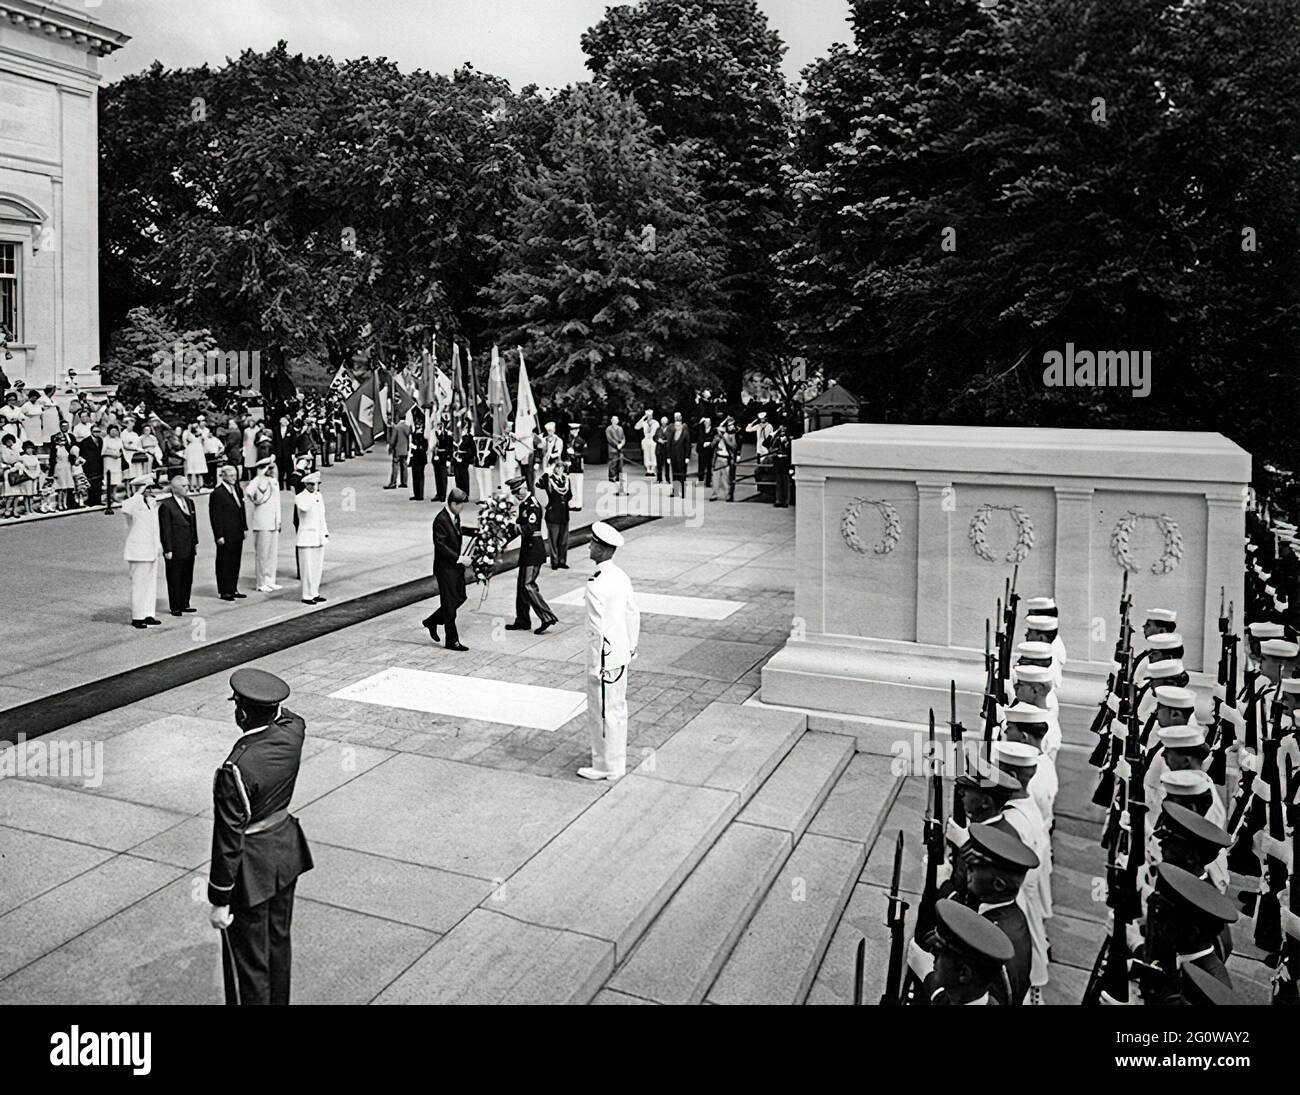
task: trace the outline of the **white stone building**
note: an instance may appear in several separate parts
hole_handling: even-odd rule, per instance
[[[38,386],[56,382],[62,390],[71,369],[83,385],[96,382],[99,363],[97,98],[100,79],[99,58],[123,46],[129,37],[94,20],[96,5],[31,0],[0,0],[0,320],[10,331],[9,357],[0,361],[10,379]]]

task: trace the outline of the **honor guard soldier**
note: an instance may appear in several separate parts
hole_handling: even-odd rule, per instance
[[[1054,765],[1063,740],[1059,720],[1059,704],[1053,686],[1053,669],[1047,666],[1024,664],[1018,664],[1012,667],[1015,701],[1046,709],[1048,728],[1042,743],[1043,751]]]
[[[1045,633],[1051,636],[1047,639],[1052,647],[1057,664],[1062,668],[1068,661],[1065,645],[1059,634],[1059,610],[1053,598],[1041,596],[1028,598],[1025,603],[1026,617],[1050,617],[1054,623],[1053,629]]]
[[[587,717],[590,734],[591,766],[579,768],[577,775],[590,780],[616,780],[626,773],[627,697],[628,674],[639,643],[639,612],[628,575],[611,560],[624,541],[623,535],[603,521],[591,525],[590,557],[596,564],[595,574],[588,580],[585,592],[586,621]]]
[[[970,826],[969,839],[961,851],[961,858],[965,861],[966,897],[964,903],[1004,932],[1013,945],[1013,956],[1007,964],[1007,985],[995,984],[992,988],[993,999],[999,1004],[1021,1004],[1029,992],[1032,956],[1032,938],[1025,915],[1016,900],[1028,872],[1038,866],[1038,857],[1017,837],[989,825],[975,823]]]
[[[1018,742],[1000,741],[994,743],[994,762],[1019,781],[1021,789],[1012,794],[999,817],[989,821],[1014,834],[1034,852],[1040,865],[1031,872],[1021,892],[1021,906],[1026,914],[1034,944],[1029,1003],[1041,1004],[1041,991],[1049,979],[1048,940],[1045,923],[1053,914],[1051,883],[1052,862],[1050,836],[1040,811],[1028,792],[1028,786],[1036,771],[1041,753],[1037,747]]]
[[[1149,639],[1152,635],[1164,632],[1174,632],[1177,628],[1177,614],[1174,610],[1163,608],[1152,608],[1147,610],[1143,624],[1143,639]]]
[[[932,952],[923,949],[915,939],[908,946],[908,966],[922,981],[923,987],[919,1000],[934,1005],[986,1005],[992,1003],[991,992],[993,986],[1005,983],[1005,968],[1014,956],[1013,943],[1000,928],[971,909],[949,899],[937,901],[935,908],[935,928],[929,942]]]
[[[211,904],[210,922],[221,931],[226,1004],[288,1004],[290,1000],[291,951],[290,933],[297,876],[313,867],[310,851],[298,822],[288,811],[299,770],[306,729],[304,719],[280,706],[291,690],[282,679],[262,670],[246,668],[235,671],[230,678],[236,723],[243,734],[215,775],[213,787],[214,815],[208,900]]]
[[[1027,790],[1041,814],[1050,835],[1054,821],[1054,804],[1059,788],[1059,782],[1055,764],[1043,751],[1043,743],[1049,727],[1049,712],[1042,708],[1019,702],[1006,709],[1003,741],[1020,742],[1031,746],[1039,752],[1035,771],[1029,782]]]
[[[1141,687],[1138,708],[1139,727],[1143,730],[1145,739],[1148,720],[1155,716],[1157,711],[1156,690],[1161,687],[1172,687],[1187,688],[1190,678],[1181,659],[1169,659],[1163,661],[1148,663],[1147,683]]]
[[[516,617],[512,623],[505,625],[506,630],[531,630],[531,611],[538,613],[539,625],[534,634],[543,635],[558,622],[558,617],[552,611],[542,595],[537,583],[542,566],[546,561],[544,512],[521,475],[510,479],[506,485],[518,501],[517,523],[521,540],[518,567],[516,595]]]
[[[1063,661],[1056,644],[1058,637],[1058,623],[1055,617],[1031,614],[1026,619],[1026,641],[1047,643],[1051,652],[1051,667],[1054,673],[1054,686],[1059,688],[1063,680]]]
[[[1155,891],[1148,901],[1144,950],[1145,969],[1141,975],[1144,1002],[1148,1004],[1176,1003],[1179,990],[1179,974],[1183,967],[1195,964],[1231,990],[1232,983],[1215,943],[1224,928],[1238,920],[1238,913],[1231,900],[1209,883],[1170,863],[1159,866]]]

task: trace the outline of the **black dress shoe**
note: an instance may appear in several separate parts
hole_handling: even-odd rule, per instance
[[[531,622],[514,622],[505,625],[505,630],[531,630]]]
[[[322,596],[318,596],[312,599],[312,603],[324,603],[327,599]]]
[[[312,599],[302,599],[302,603],[306,605],[314,605],[316,602]]]
[[[558,569],[570,569],[569,564],[565,563],[558,564]]]
[[[147,626],[146,622],[142,620],[131,620],[131,626],[135,628],[141,629],[145,629]]]
[[[453,651],[462,652],[466,651],[470,648],[458,642],[456,643],[447,645],[446,649]]]
[[[432,640],[436,645],[442,641],[436,629],[432,627],[427,627],[426,629]]]
[[[235,597],[232,595],[220,595],[220,599],[223,601],[234,601]]]
[[[184,614],[178,610],[170,613],[173,617],[180,617]]]
[[[151,616],[146,618],[144,622],[149,625],[161,625],[161,620],[155,617]]]
[[[543,635],[558,621],[549,621],[544,623],[536,629],[534,630],[534,634]]]
[[[181,610],[184,613],[197,613],[197,609],[191,606],[188,606]]]
[[[233,599],[246,599],[248,595],[238,592],[233,594]]]
[[[392,489],[396,489],[396,485],[392,484],[384,485],[383,489],[386,490]]]

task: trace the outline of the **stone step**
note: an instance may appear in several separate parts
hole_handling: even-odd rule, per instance
[[[608,985],[611,989],[661,1004],[693,1004],[701,1002],[734,944],[791,851],[793,840],[788,831],[736,822],[727,829],[679,889]]]
[[[740,814],[738,821],[785,831],[791,833],[791,844],[799,840],[836,781],[854,756],[854,739],[846,736],[811,732],[804,734]]]
[[[609,944],[616,965],[621,962],[729,824],[803,734],[805,719],[800,713],[756,711],[717,702],[708,707],[578,817],[482,903],[483,908],[528,926],[576,935]],[[572,963],[560,969],[562,983],[551,986],[557,998],[584,1003],[596,990],[591,981],[606,955],[595,951],[581,956],[587,964]],[[527,933],[515,932],[497,952],[504,961],[511,961],[511,942],[525,943]]]
[[[865,860],[865,844],[810,832],[805,834],[786,863],[741,936],[706,998],[710,1004],[803,1004]]]

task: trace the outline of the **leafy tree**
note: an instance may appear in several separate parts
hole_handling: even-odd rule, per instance
[[[726,300],[716,284],[723,256],[718,232],[712,227],[684,154],[658,144],[637,104],[603,87],[587,85],[571,88],[560,104],[553,132],[536,171],[520,188],[519,201],[498,248],[498,274],[486,293],[484,315],[496,317],[498,341],[523,347],[532,377],[544,393],[563,404],[627,403],[648,392],[688,394],[691,388],[715,383]]]
[[[203,372],[198,370],[193,383],[182,383],[187,365],[217,348],[208,330],[178,330],[163,317],[147,308],[139,307],[129,311],[126,323],[114,334],[109,355],[103,366],[103,378],[117,386],[118,395],[129,408],[140,404],[157,412],[165,421],[192,420],[196,412],[208,406],[212,393],[196,382]]]
[[[780,69],[784,47],[755,0],[646,0],[642,3],[608,8],[602,21],[583,35],[582,44],[597,82],[635,99],[664,142],[680,149],[695,168],[702,198],[725,246],[725,263],[719,285],[728,292],[730,316],[724,336],[733,395],[745,368],[767,368],[773,358],[785,355],[773,300],[775,255],[788,244],[788,192],[783,170],[790,147],[790,90]]]

